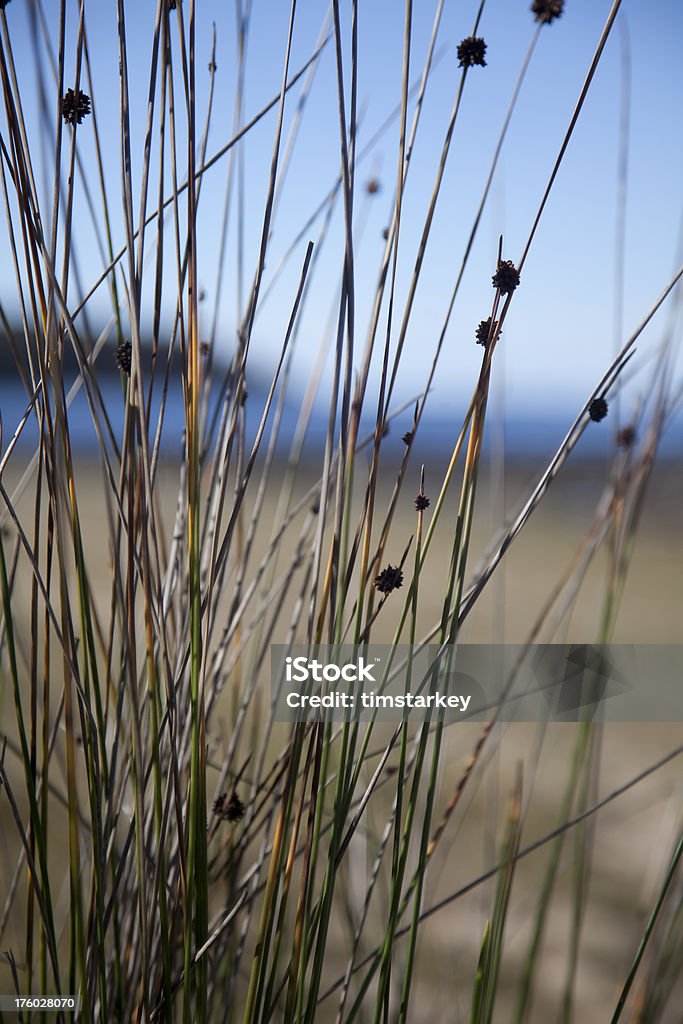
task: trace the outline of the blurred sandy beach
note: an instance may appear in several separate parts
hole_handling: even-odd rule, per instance
[[[678,758],[609,805],[593,822],[597,829],[576,996],[576,1021],[604,1021],[632,956],[663,865],[668,856],[683,792]],[[554,828],[575,740],[575,725],[498,725],[430,871],[425,907],[443,899],[496,862],[495,828],[518,762],[523,762],[526,815],[522,846]],[[605,465],[596,460],[571,464],[556,482],[496,573],[463,632],[466,640],[522,642],[526,637],[556,581],[567,568],[588,529],[604,483]],[[653,473],[614,637],[617,642],[679,643],[683,594],[682,466],[674,461],[662,463]],[[486,883],[433,916],[427,921],[420,946],[414,1020],[466,1020],[472,980],[494,882]],[[554,1018],[564,978],[572,916],[577,830],[567,834],[543,954],[532,1019],[540,1024]],[[597,793],[604,796],[682,742],[683,726],[673,724],[604,726]],[[545,848],[520,862],[509,921],[497,1020],[506,1020],[530,936],[529,926],[548,853]],[[502,482],[484,469],[481,476],[470,565],[475,567],[502,521],[529,491],[541,467],[519,459],[510,465]],[[97,604],[103,611],[108,604],[111,571],[104,530],[106,515],[99,465],[80,462],[77,475],[86,553]],[[453,482],[452,518],[445,514],[422,581],[420,627],[425,631],[438,619],[457,500],[457,484]],[[606,554],[600,551],[576,600],[563,640],[594,641],[604,595]],[[446,803],[482,728],[465,723],[448,729],[437,807]],[[396,561],[416,526],[409,485],[396,511],[387,558]],[[164,461],[159,469],[161,519],[170,538],[177,496],[179,466]],[[283,471],[275,471],[257,528],[253,564],[257,566],[267,545]],[[25,561],[20,560],[15,599],[28,612],[31,580]],[[376,639],[389,640],[397,617],[390,601],[376,623]],[[311,471],[303,464],[294,490],[293,503],[315,482]],[[383,512],[392,490],[389,469],[381,476],[379,512]],[[19,505],[24,529],[31,529],[31,485]],[[12,720],[12,694],[6,686],[2,695],[3,721]],[[22,474],[15,461],[3,480],[10,493]],[[356,892],[349,876],[350,913],[358,912],[364,886]],[[210,750],[219,762],[224,738],[214,732],[209,738]],[[319,1021],[334,1020],[335,1000],[331,999],[320,1008]],[[17,842],[4,840],[4,874]],[[370,864],[351,863],[364,876]],[[329,976],[335,975],[334,956],[329,956]],[[295,545],[291,538],[282,549],[287,555]],[[383,926],[377,914],[378,941]]]

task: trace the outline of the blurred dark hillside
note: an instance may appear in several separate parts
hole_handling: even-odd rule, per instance
[[[483,444],[488,451],[493,446],[508,459],[549,458],[560,444],[579,409],[564,407],[555,409],[505,409],[502,416],[493,410]],[[11,333],[6,328],[0,344],[0,412],[7,437],[24,415],[32,388],[23,335],[16,327]],[[426,413],[415,442],[417,460],[439,453],[450,453],[466,408],[440,402],[436,399]],[[113,336],[97,355],[96,376],[114,429],[122,429],[120,372],[116,362],[116,342]],[[176,344],[169,375],[167,401],[167,428],[161,446],[176,452],[181,437],[184,414],[181,380],[182,354]],[[267,369],[256,364],[251,365],[247,378],[247,439],[253,441],[267,401],[271,380]],[[575,452],[579,458],[607,457],[612,450],[616,426],[609,415],[603,423],[589,425]],[[295,382],[290,381],[281,411],[277,448],[280,455],[288,452],[301,412],[301,391]],[[317,458],[324,447],[328,421],[327,394],[321,392],[311,411],[302,456]],[[96,450],[97,442],[83,389],[72,407],[73,444],[84,451]],[[403,452],[402,434],[412,426],[412,407],[406,409],[390,422],[385,452],[399,459]],[[683,415],[673,419],[661,440],[659,455],[680,460],[683,449]],[[223,400],[228,384],[229,367],[221,350],[213,361],[211,407]],[[152,411],[155,416],[167,370],[168,346],[166,337],[157,354],[155,394]],[[64,340],[64,379],[68,390],[79,375],[77,363],[69,338]],[[151,337],[143,340],[142,362],[145,381],[149,382],[153,352]],[[370,437],[374,429],[374,417],[368,411],[361,420],[361,437]],[[36,433],[28,429],[22,441],[35,445]],[[269,416],[279,400],[277,394]]]
[[[4,380],[10,380],[14,376],[19,383],[22,375],[27,374],[29,369],[24,336],[19,328],[5,326],[0,343],[0,377]],[[117,343],[113,336],[100,352],[97,359],[97,376],[118,377],[120,373],[115,357]],[[65,338],[63,350],[63,371],[66,379],[72,379],[78,373],[78,365],[70,340]],[[151,369],[153,348],[152,338],[143,339],[142,354],[143,369],[147,372]],[[180,352],[176,349],[171,371],[175,375],[180,374]],[[167,355],[166,344],[156,357],[165,370]],[[87,344],[83,338],[84,348],[89,351]]]

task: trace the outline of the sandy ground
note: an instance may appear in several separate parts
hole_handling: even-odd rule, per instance
[[[583,922],[573,1019],[581,1024],[608,1021],[673,844],[681,809],[681,762],[679,758],[606,807],[597,820],[587,914]],[[495,862],[505,801],[518,763],[523,763],[525,811],[523,846],[554,827],[576,736],[575,726],[497,726],[486,753],[434,859],[423,904],[426,908],[449,895]],[[546,500],[511,550],[467,624],[464,639],[523,642],[561,574],[566,570],[590,524],[604,480],[604,466],[589,462],[572,467],[553,486]],[[680,463],[659,468],[650,489],[613,639],[645,643],[679,643],[683,618],[683,489]],[[412,1021],[467,1021],[472,980],[484,925],[490,911],[494,883],[486,883],[429,919],[420,946]],[[565,840],[556,894],[542,951],[531,1021],[559,1020],[571,929],[573,867],[577,851],[574,832]],[[681,724],[614,726],[604,727],[596,794],[605,795],[683,741]],[[530,924],[549,850],[545,848],[520,862],[511,906],[496,1021],[507,1022],[530,935]],[[508,470],[503,484],[481,474],[470,565],[475,567],[505,515],[517,506],[541,468],[519,463]],[[105,513],[99,468],[79,466],[79,497],[92,585],[103,613],[108,606],[110,571],[104,536]],[[423,632],[439,618],[457,503],[455,491],[449,501],[423,576],[419,626]],[[582,588],[562,637],[588,643],[595,637],[604,595],[606,554],[599,552]],[[445,805],[480,731],[477,725],[461,725],[448,730],[436,812]],[[386,559],[396,563],[415,527],[412,484],[399,506]],[[166,463],[160,469],[160,510],[168,532],[173,524],[178,468]],[[355,853],[349,884],[349,905],[359,911],[364,879],[372,861],[361,849]],[[275,495],[268,492],[252,564],[258,564],[274,513]],[[16,844],[3,827],[0,904],[4,902],[7,865]],[[389,604],[376,626],[375,640],[390,638],[396,620]],[[17,608],[28,609],[30,579],[23,566],[16,592]],[[3,722],[14,718],[11,695],[5,682],[1,693]],[[18,505],[26,529],[33,523],[29,492]],[[2,481],[11,494],[21,473],[13,466]],[[387,474],[380,489],[379,510],[385,507],[392,482]],[[320,1020],[334,1019],[334,999],[320,1012]],[[327,981],[340,973],[332,955],[326,969]],[[381,900],[370,931],[382,928]],[[313,477],[304,468],[300,492]],[[670,1020],[680,1020],[680,1011],[672,1006]],[[383,824],[368,821],[369,834]]]

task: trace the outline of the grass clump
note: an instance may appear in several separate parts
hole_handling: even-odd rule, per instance
[[[213,35],[205,109],[199,109],[198,3],[158,3],[148,40],[144,102],[134,89],[138,52],[127,5],[119,0],[108,58],[118,70],[118,124],[102,123],[101,71],[91,52],[94,13],[83,6],[30,4],[39,108],[37,119],[7,0],[0,0],[0,61],[4,108],[0,155],[7,273],[16,280],[17,327],[0,314],[25,412],[17,424],[4,423],[0,456],[0,670],[4,697],[0,808],[8,833],[0,908],[0,934],[10,951],[1,978],[19,993],[78,994],[85,1021],[404,1021],[430,1019],[439,1009],[423,1009],[430,967],[420,950],[426,923],[480,886],[490,886],[486,928],[471,930],[465,999],[472,1022],[530,1018],[565,844],[575,842],[574,912],[561,1003],[564,1020],[571,1020],[590,888],[594,817],[683,752],[679,747],[605,796],[598,793],[601,726],[589,720],[578,724],[556,820],[530,843],[525,838],[534,797],[534,771],[517,774],[506,813],[489,812],[490,867],[441,895],[431,883],[457,846],[477,789],[493,774],[501,739],[501,705],[467,739],[469,754],[453,768],[446,756],[452,730],[439,715],[386,730],[380,721],[278,723],[267,685],[271,645],[365,652],[376,637],[417,652],[433,641],[450,670],[457,644],[496,569],[562,472],[584,434],[614,409],[637,341],[681,280],[679,269],[629,338],[623,338],[537,481],[501,525],[477,567],[472,565],[494,377],[503,328],[534,270],[526,263],[620,6],[611,9],[518,258],[491,260],[492,298],[475,333],[482,355],[444,465],[413,465],[443,349],[513,116],[544,27],[563,14],[563,3],[533,3],[529,39],[424,373],[406,404],[396,401],[419,284],[474,67],[493,63],[481,31],[483,0],[457,49],[452,103],[425,212],[418,215],[410,202],[409,177],[437,62],[443,4],[439,1],[423,61],[415,72],[413,2],[405,2],[400,86],[395,111],[368,141],[359,96],[359,11],[333,0],[314,50],[296,66],[297,5],[292,3],[280,49],[279,91],[248,121],[245,96],[252,4],[238,1],[233,121],[227,132]],[[660,438],[678,408],[672,330],[660,347],[654,371],[639,370],[646,399],[628,426],[619,423],[601,498],[581,543],[541,609],[527,641],[556,637],[574,609],[599,551],[607,556],[598,641],[612,639]],[[333,72],[340,169],[323,202],[283,251],[274,240],[318,72],[324,63]],[[675,989],[680,916],[671,901],[682,846],[677,839],[613,1012],[617,1021],[639,982],[643,1005],[660,1008],[666,1000],[652,973]],[[285,430],[301,326],[331,249],[339,272],[328,330],[292,431]],[[398,129],[393,186],[374,289],[363,303],[361,199],[381,203],[390,191],[375,173],[361,182],[359,167],[392,125]],[[520,864],[540,850],[547,855],[530,916],[530,937],[512,998],[507,964]],[[206,175],[214,167],[226,185],[222,220],[210,212],[219,255],[212,312],[202,294]],[[276,359],[264,384],[256,324],[278,286],[288,292]],[[258,216],[245,200],[245,152],[266,125],[272,140]],[[228,267],[235,274],[235,331],[223,339],[219,308]],[[310,458],[306,441],[325,384],[329,384],[321,439]],[[79,453],[77,434],[85,416],[96,447],[95,461]],[[424,618],[435,566],[441,569],[436,615]],[[112,199],[110,134],[118,147],[117,200]],[[648,944],[662,917],[666,934],[656,950]],[[80,217],[93,237],[83,262]],[[117,371],[115,391],[107,386],[106,355]],[[392,448],[395,421],[403,440]],[[438,663],[425,682],[437,685]]]

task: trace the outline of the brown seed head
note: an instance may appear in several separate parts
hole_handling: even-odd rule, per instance
[[[636,431],[634,425],[627,425],[620,429],[617,434],[617,443],[620,447],[627,448],[631,448],[635,442],[636,438]]]
[[[91,112],[90,97],[80,89],[75,91],[71,88],[69,88],[62,99],[61,108],[65,124],[70,124],[74,126],[82,123],[83,118]]]
[[[115,362],[120,371],[130,376],[132,361],[132,345],[130,341],[125,341],[120,343],[115,352]]]
[[[495,321],[491,332],[491,316],[489,318],[480,322],[475,332],[476,342],[484,346],[488,343],[489,335],[495,336],[498,326],[498,321]]]
[[[223,820],[233,823],[240,820],[244,815],[245,811],[245,807],[234,789],[229,799],[226,792],[215,799],[212,810],[215,815]]]
[[[374,584],[377,590],[386,595],[401,587],[403,582],[403,574],[400,567],[395,567],[390,564],[383,569],[375,579]]]
[[[509,260],[499,260],[497,270],[492,278],[493,286],[501,291],[499,292],[504,295],[512,292],[517,288],[520,282],[520,275],[513,263]]]
[[[535,0],[531,5],[531,10],[535,17],[536,22],[543,24],[549,24],[562,15],[564,6],[564,0]]]
[[[595,422],[600,422],[607,416],[608,410],[608,404],[606,400],[603,396],[599,396],[590,403],[589,410],[590,419]]]
[[[486,66],[485,55],[487,46],[483,38],[479,37],[471,36],[462,40],[457,47],[457,55],[460,67],[471,67],[475,65]]]

